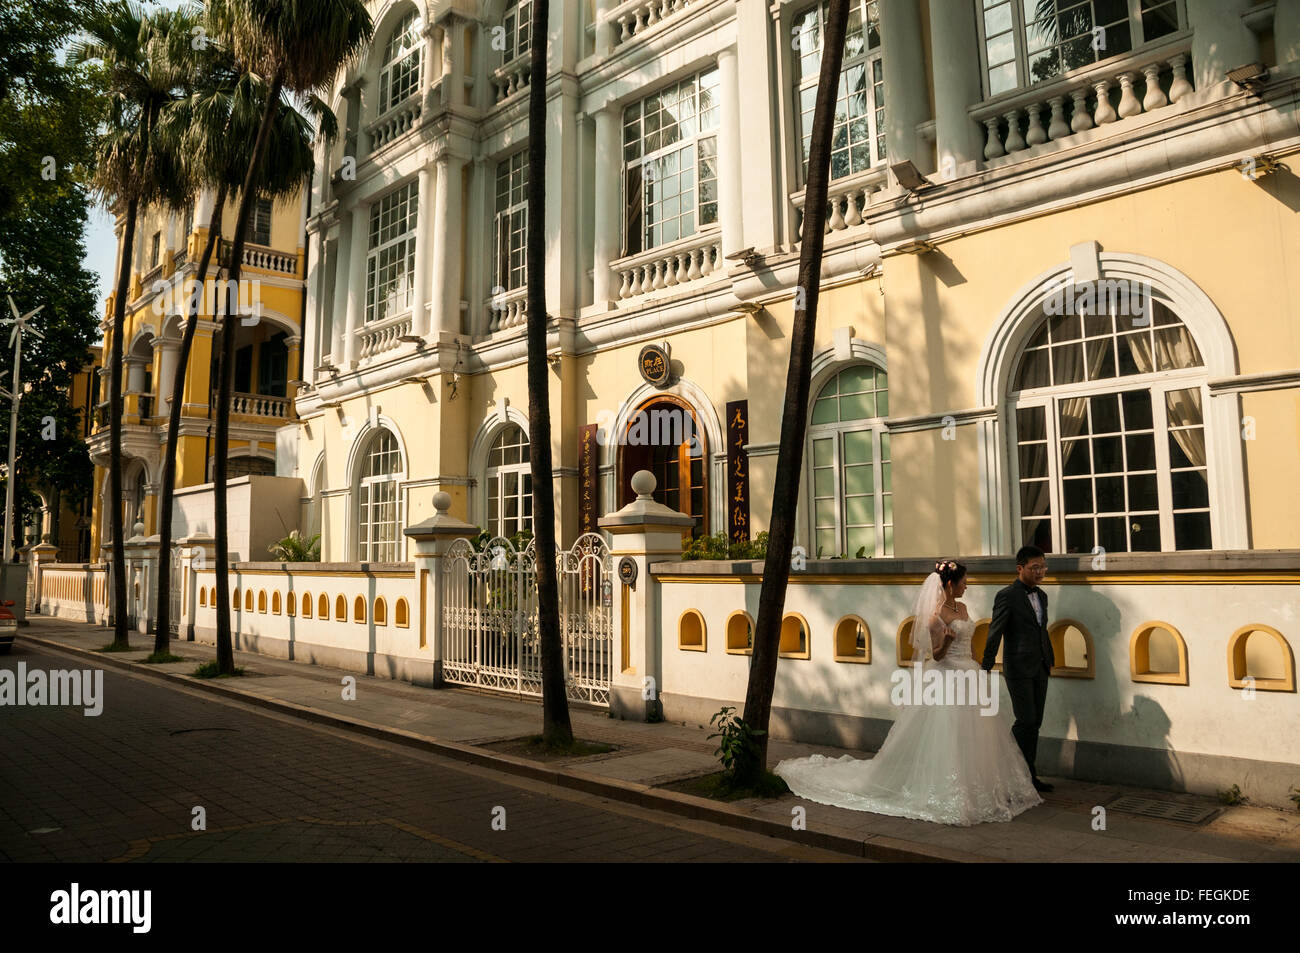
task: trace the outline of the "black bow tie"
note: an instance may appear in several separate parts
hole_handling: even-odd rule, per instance
[[[1026,586],[1028,593],[1039,593],[1040,589],[1038,587],[1030,586]]]

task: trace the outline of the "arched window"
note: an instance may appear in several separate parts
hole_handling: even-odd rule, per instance
[[[395,625],[398,627],[409,627],[409,609],[407,601],[403,598],[399,598],[395,605]]]
[[[318,618],[325,621],[329,621],[329,600],[327,594],[321,593],[318,598],[317,613]]]
[[[642,404],[628,420],[626,430],[619,438],[620,506],[629,503],[636,497],[631,488],[631,477],[641,469],[649,470],[657,480],[652,499],[675,510],[696,518],[696,522],[683,536],[687,539],[708,534],[710,525],[707,463],[709,456],[706,435],[693,408],[685,401],[672,395],[661,395]]]
[[[354,606],[353,610],[354,616],[354,622],[361,623],[365,623],[366,619],[366,602],[365,597],[361,595],[357,595],[354,600]]]
[[[379,111],[381,115],[404,101],[418,89],[420,84],[423,20],[413,11],[404,17],[395,29],[386,47],[379,81],[380,93]]]
[[[510,424],[497,435],[489,453],[486,477],[487,520],[485,530],[490,533],[508,538],[519,530],[532,530],[532,502],[529,440],[518,425]]]
[[[400,502],[398,496],[398,476],[403,469],[402,456],[395,437],[389,430],[380,430],[371,439],[364,454],[358,488],[358,559],[363,562],[394,562],[399,558]]]
[[[335,621],[347,622],[347,604],[346,597],[341,594],[336,597],[335,604]]]
[[[893,555],[894,543],[890,436],[884,424],[889,408],[886,372],[868,364],[857,364],[838,372],[820,391],[812,407],[808,439],[813,552],[820,556],[872,557]]]
[[[387,608],[385,599],[382,597],[376,597],[373,606],[373,611],[372,615],[375,625],[382,626],[387,624]]]
[[[309,619],[313,617],[313,612],[312,597],[309,591],[302,596],[302,609],[301,614],[303,618]]]
[[[1206,447],[1207,374],[1199,348],[1185,324],[1161,301],[1120,288],[1111,294],[1102,285],[1126,285],[1120,281],[1064,290],[1059,301],[1048,299],[1037,327],[1022,352],[1010,385],[1015,452],[1011,458],[1019,490],[1015,498],[1021,540],[1048,551],[1073,553],[1196,550],[1212,548],[1214,531]]]

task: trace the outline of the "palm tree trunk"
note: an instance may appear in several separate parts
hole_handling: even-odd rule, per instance
[[[178,355],[170,406],[162,483],[162,495],[159,528],[158,580],[155,642],[154,653],[169,652],[170,618],[172,515],[180,422],[187,367],[213,251],[220,235],[222,215],[228,187],[223,183],[217,191],[214,208],[209,224],[209,234],[197,268],[198,288],[190,307]]]
[[[216,534],[217,620],[217,661],[220,674],[232,674],[234,669],[229,588],[229,537],[227,521],[227,468],[235,341],[239,320],[230,303],[228,290],[226,315],[222,325],[222,357],[219,369],[214,470],[214,494]],[[283,89],[283,75],[277,75],[273,79],[258,135],[242,188],[226,287],[232,290],[238,287],[246,230],[256,196],[257,174],[264,157]]]
[[[122,422],[123,410],[122,377],[126,307],[129,290],[134,239],[138,215],[138,200],[133,198],[128,201],[118,279],[114,304],[114,317],[110,363],[110,436],[109,493],[112,572],[112,601],[114,621],[113,646],[120,648],[128,647],[127,590],[122,492]]]
[[[837,97],[845,42],[849,0],[830,0],[811,138],[799,268],[790,353],[767,548],[744,712],[745,723],[759,733],[757,757],[738,761],[735,777],[742,786],[755,784],[766,769],[768,733],[779,651],[780,628],[789,576],[801,470],[800,459],[804,443],[826,217],[834,107]]]
[[[554,483],[552,464],[545,282],[546,119],[546,88],[549,12],[549,0],[534,0],[532,11],[528,129],[529,141],[529,171],[527,257],[527,285],[528,303],[527,336],[531,480],[534,500],[533,514],[543,698],[543,741],[548,746],[571,746],[573,738],[566,692],[563,648],[560,634],[556,553]]]

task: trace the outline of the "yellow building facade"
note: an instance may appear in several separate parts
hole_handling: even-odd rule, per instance
[[[1160,552],[1293,548],[1300,544],[1300,508],[1287,476],[1300,464],[1297,258],[1296,101],[1300,36],[1296,3],[1171,1],[1060,6],[1051,36],[1020,5],[986,0],[854,2],[840,93],[797,539],[810,556],[1004,555],[1031,541],[1052,552]],[[826,8],[817,2],[596,3],[553,4],[549,39],[546,290],[558,532],[566,544],[630,499],[629,477],[643,467],[657,474],[656,499],[696,517],[695,534],[751,535],[769,525],[802,227],[804,157]],[[304,481],[303,529],[323,534],[323,560],[365,562],[411,559],[401,529],[432,516],[434,492],[450,493],[453,515],[503,536],[530,526],[524,327],[529,3],[406,2],[372,4],[376,43],[332,92],[345,135],[319,153],[308,235],[306,365],[296,427],[280,443],[280,472]],[[657,440],[656,414],[673,436]]]
[[[141,213],[134,244],[129,294],[123,330],[123,503],[128,537],[139,522],[146,537],[157,532],[168,417],[183,330],[191,297],[199,289],[201,307],[186,371],[176,474],[177,490],[203,485],[211,479],[215,437],[216,364],[221,343],[219,311],[238,208],[230,201],[223,212],[223,230],[205,281],[196,272],[208,235],[214,196],[206,191],[190,209],[177,212],[150,206]],[[229,475],[274,474],[276,430],[292,419],[292,383],[299,379],[304,263],[303,233],[304,197],[284,203],[258,202],[251,219],[237,296],[235,380],[231,416]],[[96,421],[87,441],[96,467],[91,552],[99,554],[109,546],[108,471],[110,429],[108,423],[109,361],[112,345],[115,294],[106,301]],[[120,261],[124,220],[119,216],[117,227]]]

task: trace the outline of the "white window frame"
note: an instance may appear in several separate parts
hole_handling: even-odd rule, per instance
[[[1208,383],[1209,375],[1201,343],[1191,336],[1201,358],[1200,366],[1167,370],[1154,370],[1148,374],[1117,375],[1092,381],[1044,386],[1009,392],[1007,404],[1010,511],[1014,545],[1018,547],[1024,536],[1021,490],[1018,411],[1030,407],[1044,407],[1050,518],[1053,552],[1065,553],[1064,477],[1061,470],[1058,428],[1060,401],[1142,390],[1150,392],[1155,451],[1161,549],[1157,550],[1130,550],[1134,552],[1205,551],[1176,549],[1171,465],[1168,442],[1169,430],[1166,396],[1167,392],[1194,389],[1201,391],[1202,420],[1201,425],[1205,446],[1210,521],[1211,549],[1219,548],[1222,530],[1221,517],[1215,502],[1218,497],[1215,439]],[[1022,346],[1013,365],[1012,388],[1016,383],[1026,348]],[[1165,306],[1190,337],[1191,330],[1172,306]],[[1118,345],[1124,336],[1117,326],[1110,336]],[[1151,332],[1175,325],[1155,324]],[[1128,470],[1120,470],[1116,475],[1128,476]]]
[[[1008,96],[1036,85],[1055,82],[1069,75],[1071,71],[1041,80],[1030,80],[1027,29],[1022,0],[973,0],[979,40],[981,87],[986,99]],[[986,24],[986,7],[991,10],[1004,2],[1008,3],[1012,16],[1011,34],[1014,50],[1014,58],[1008,61],[1016,64],[1016,85],[993,94],[990,73],[988,39]],[[1120,53],[1098,52],[1107,54],[1098,57],[1094,63],[1114,57],[1130,55],[1147,43],[1142,24],[1142,0],[1127,0],[1130,31],[1130,50]],[[1186,31],[1188,22],[1184,0],[1171,0],[1180,20],[1177,32]],[[1077,0],[1067,5],[1071,7],[1093,2],[1093,0]],[[1086,64],[1076,69],[1086,69],[1095,64]],[[1000,31],[995,37],[1003,35],[1006,31]],[[1149,0],[1157,4],[1161,0]]]
[[[524,492],[525,478],[531,483],[531,468],[529,460],[524,459],[519,463],[493,465],[492,460],[498,444],[506,436],[518,431],[525,453],[520,456],[525,457],[529,446],[529,437],[522,427],[515,423],[510,423],[496,433],[489,444],[488,461],[484,476],[484,529],[492,535],[508,538],[520,530],[533,531],[533,517],[531,511],[531,490]],[[515,497],[518,502],[518,516],[514,518],[515,528],[507,532],[504,525],[506,518],[504,512],[506,498],[502,490],[506,474],[516,474],[516,488]],[[492,518],[492,508],[494,500],[497,504],[496,519]]]
[[[380,101],[378,115],[382,117],[417,93],[423,86],[423,19],[414,9],[404,17],[395,28],[385,48],[384,61],[379,78]]]
[[[892,556],[897,545],[886,546],[886,528],[893,530],[892,444],[885,414],[849,421],[839,421],[808,425],[804,460],[807,470],[805,497],[808,515],[808,555],[815,559],[818,555],[817,499],[816,484],[815,443],[819,439],[831,439],[833,450],[832,468],[834,483],[836,549],[821,558],[837,556],[843,552],[849,558],[855,558],[856,549],[848,551],[844,481],[844,436],[849,433],[868,432],[872,434],[872,461],[875,551],[864,553],[864,558]],[[845,371],[859,366],[870,367],[878,373],[888,374],[884,369],[868,362],[855,362],[836,367],[824,380],[812,398],[808,419],[812,420],[812,409],[826,388]],[[891,487],[885,490],[883,462],[889,462],[891,467]],[[887,442],[891,445],[889,460],[885,460],[884,447]],[[883,392],[888,395],[888,382]],[[888,508],[890,519],[886,520]]]
[[[525,287],[527,282],[526,248],[528,224],[528,177],[529,173],[527,148],[504,158],[498,163],[495,184],[495,212],[493,234],[494,243],[493,254],[494,285],[507,293]],[[503,177],[507,181],[504,202],[501,190]],[[516,227],[521,220],[522,227]]]
[[[365,324],[380,322],[410,311],[413,306],[416,238],[419,226],[418,181],[412,181],[390,192],[371,206],[367,246]],[[380,285],[380,274],[387,268],[395,268],[393,281],[385,280],[386,288]],[[400,222],[405,228],[385,235],[385,231],[395,228]],[[391,257],[394,252],[402,257],[395,259]]]
[[[887,160],[883,122],[885,109],[883,67],[883,37],[873,48],[866,33],[863,38],[863,51],[850,58],[847,48],[842,66],[837,102],[844,104],[847,112],[849,92],[846,80],[849,72],[860,66],[864,69],[867,80],[866,96],[867,146],[871,159],[865,167],[854,169],[852,159],[853,143],[848,143],[844,148],[849,150],[849,170],[838,175],[834,172],[834,152],[843,150],[833,150],[831,168],[832,181],[848,177],[884,164]],[[807,175],[806,143],[811,139],[812,114],[805,120],[802,106],[804,93],[809,90],[816,91],[819,81],[820,65],[801,78],[802,59],[808,52],[801,48],[792,50],[791,63],[794,80],[792,113],[796,129],[797,166],[801,181],[806,183]],[[828,0],[821,1],[799,10],[791,20],[792,35],[805,15],[820,9],[816,50],[821,51]],[[874,23],[879,36],[879,0],[852,0],[852,10],[858,13],[863,24]],[[851,123],[847,117],[844,123],[836,123],[836,129]]]
[[[631,255],[670,245],[694,235],[720,229],[720,189],[719,174],[704,180],[700,174],[706,158],[711,158],[716,172],[721,172],[717,151],[722,119],[721,112],[720,71],[715,64],[665,86],[625,107],[622,117],[623,143],[623,159],[621,176],[623,241],[624,255]],[[651,228],[660,223],[650,223],[650,212],[655,203],[649,201],[649,190],[663,176],[656,172],[645,173],[648,168],[657,168],[672,155],[690,151],[692,160],[692,192],[694,197],[690,213],[694,223],[691,231],[682,233],[680,224],[687,214],[680,204],[681,191],[663,202],[678,199],[678,212],[674,215],[665,214],[663,222],[675,217],[679,225],[675,238],[651,242]],[[650,100],[667,90],[687,83],[693,84],[695,133],[646,152],[645,107]],[[640,233],[635,243],[631,234],[629,182],[629,173],[638,166],[641,170]],[[714,102],[704,111],[712,115],[711,126],[702,129],[700,106],[701,81],[709,76]],[[703,198],[703,181],[713,182],[713,198],[707,202]],[[703,143],[712,141],[712,157],[703,155]],[[634,123],[638,130],[635,140],[629,140],[628,130]],[[704,223],[703,218],[708,207],[712,207],[712,220]],[[636,157],[628,157],[632,141],[636,143]],[[635,118],[629,119],[635,110]]]
[[[364,451],[359,457],[356,484],[356,502],[353,515],[356,529],[356,551],[358,562],[399,562],[402,551],[403,502],[401,488],[405,467],[405,456],[395,433],[385,427],[381,427],[368,436]],[[375,541],[375,530],[384,523],[370,518],[372,507],[390,502],[394,511],[391,523],[393,530],[393,540]],[[386,438],[391,442],[391,449],[381,452],[396,454],[397,466],[391,471],[372,475],[368,473],[372,461],[378,454],[375,446]],[[391,485],[392,499],[375,504],[374,497],[377,487]],[[391,547],[387,553],[380,547]]]
[[[528,53],[531,48],[531,32],[532,0],[513,0],[506,8],[502,17],[505,45],[502,52],[502,65],[508,64],[515,59]]]

